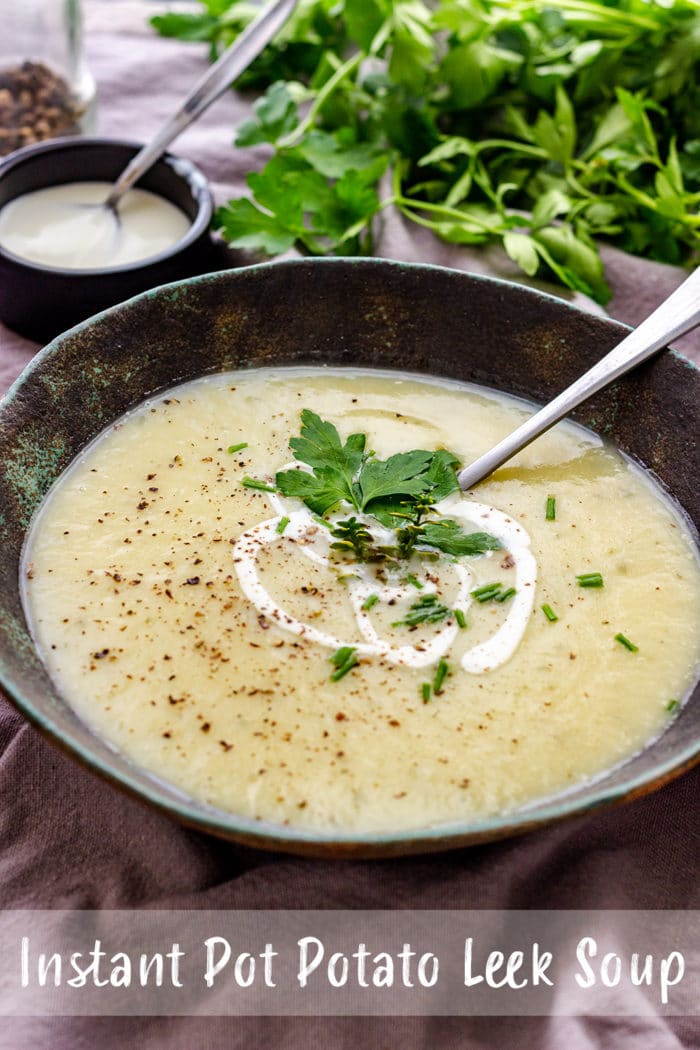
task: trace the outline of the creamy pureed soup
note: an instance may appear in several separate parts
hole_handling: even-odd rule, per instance
[[[144,404],[100,435],[54,486],[30,530],[23,570],[26,611],[40,651],[61,693],[88,723],[136,762],[202,800],[244,816],[329,832],[397,830],[501,814],[594,777],[629,756],[661,731],[692,686],[698,659],[700,574],[695,549],[679,516],[636,468],[586,430],[560,425],[469,495],[454,489],[454,458],[468,463],[521,422],[528,408],[491,392],[454,383],[371,371],[281,369],[228,373],[184,384]]]

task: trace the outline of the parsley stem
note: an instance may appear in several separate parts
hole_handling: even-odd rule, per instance
[[[364,58],[362,51],[361,50],[339,66],[318,92],[305,118],[288,134],[278,139],[276,146],[280,149],[285,149],[298,144],[306,133],[313,125],[326,100],[347,75],[360,65]]]

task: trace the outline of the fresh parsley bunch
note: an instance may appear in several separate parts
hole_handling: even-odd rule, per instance
[[[433,0],[301,0],[296,14],[236,85],[264,93],[254,105],[254,117],[237,128],[237,145],[270,144],[273,154],[261,171],[248,177],[250,196],[233,200],[217,213],[218,227],[231,244],[275,255],[296,244],[308,253],[369,254],[372,249],[373,218],[388,204],[450,243],[477,244],[498,241],[529,276],[541,271],[604,302],[609,295],[596,243],[603,238],[630,252],[669,263],[694,264],[700,240],[700,10],[694,0],[548,0]],[[156,15],[151,21],[162,34],[210,43],[213,56],[236,37],[257,10],[248,0],[201,0],[201,13]]]

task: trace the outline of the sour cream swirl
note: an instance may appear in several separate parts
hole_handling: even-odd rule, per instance
[[[341,638],[290,615],[271,595],[262,582],[258,570],[258,555],[268,546],[291,539],[306,558],[326,568],[332,568],[329,531],[319,526],[307,507],[291,506],[276,493],[268,495],[275,515],[242,533],[233,548],[234,565],[243,594],[260,613],[286,631],[334,651],[344,646],[353,646],[357,653],[413,668],[433,666],[451,649],[459,629],[454,619],[437,629],[433,637],[419,646],[395,644],[377,634],[370,611],[363,607],[369,595],[376,595],[380,602],[398,602],[416,595],[409,585],[398,583],[379,584],[366,565],[353,566],[353,575],[348,581],[348,595],[362,640]],[[470,674],[483,674],[503,664],[513,655],[523,636],[533,609],[537,577],[536,561],[530,549],[530,538],[525,529],[511,517],[491,506],[467,499],[455,492],[435,506],[436,512],[488,532],[497,538],[514,563],[516,593],[510,601],[505,621],[491,637],[467,650],[462,656],[461,667]],[[471,593],[472,574],[461,560],[453,564],[459,587],[452,607],[466,613],[472,603]],[[391,542],[393,534],[372,521],[373,533],[380,544]],[[426,581],[422,594],[436,593],[435,585]],[[284,517],[288,519],[283,535],[277,530]],[[303,464],[289,464],[304,470]]]

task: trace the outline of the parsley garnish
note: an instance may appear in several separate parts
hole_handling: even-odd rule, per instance
[[[318,516],[347,503],[357,512],[372,516],[382,525],[395,530],[395,546],[377,546],[367,525],[354,516],[329,527],[336,542],[331,545],[336,550],[352,554],[357,561],[406,560],[415,551],[428,554],[439,551],[452,557],[472,556],[499,549],[501,545],[495,538],[485,533],[466,534],[458,523],[450,519],[426,519],[438,502],[459,488],[456,472],[457,457],[445,449],[435,451],[417,450],[397,454],[382,461],[366,450],[365,434],[351,434],[343,444],[335,426],[307,408],[301,412],[301,436],[290,439],[290,447],[298,460],[310,467],[311,471],[296,469],[277,472],[276,479],[278,489],[285,496],[298,497]]]

